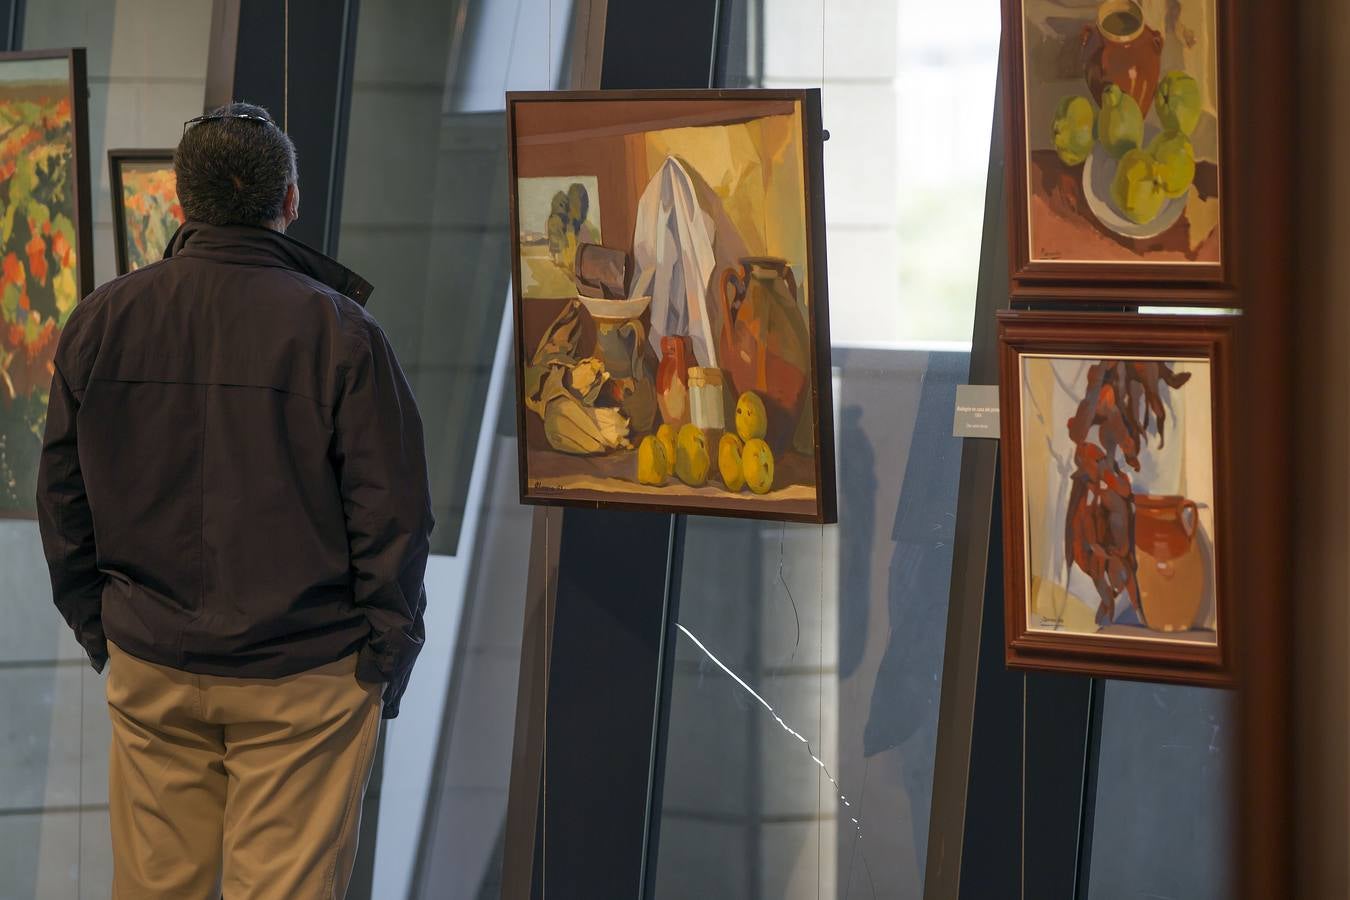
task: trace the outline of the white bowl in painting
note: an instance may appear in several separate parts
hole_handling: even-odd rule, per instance
[[[1158,236],[1173,226],[1181,216],[1185,209],[1189,193],[1168,200],[1154,219],[1144,223],[1135,222],[1122,213],[1111,198],[1111,188],[1119,162],[1110,156],[1101,144],[1097,144],[1085,163],[1082,177],[1084,193],[1090,210],[1104,227],[1121,236],[1138,239],[1145,239]]]
[[[586,309],[593,319],[607,321],[625,321],[638,318],[646,311],[651,301],[651,296],[622,299],[605,299],[578,295],[578,299]]]

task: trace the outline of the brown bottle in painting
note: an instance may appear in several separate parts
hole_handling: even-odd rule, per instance
[[[1160,76],[1163,42],[1163,34],[1146,25],[1142,6],[1134,0],[1105,0],[1098,8],[1094,22],[1082,28],[1082,52],[1085,80],[1097,105],[1101,105],[1103,92],[1107,84],[1113,83],[1137,102],[1142,115],[1146,116],[1153,102]]]
[[[656,391],[663,423],[668,424],[677,429],[691,421],[688,371],[695,364],[691,340],[687,335],[668,335],[661,338],[661,358],[656,377]]]

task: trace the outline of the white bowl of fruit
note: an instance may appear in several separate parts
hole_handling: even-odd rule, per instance
[[[1185,210],[1197,166],[1190,137],[1200,119],[1200,94],[1197,82],[1183,71],[1173,71],[1161,79],[1151,108],[1158,120],[1146,122],[1135,99],[1112,83],[1104,88],[1100,110],[1085,96],[1066,97],[1060,104],[1054,122],[1054,146],[1062,161],[1070,166],[1083,165],[1082,184],[1089,209],[1105,228],[1124,237],[1140,239],[1158,236],[1173,226]]]

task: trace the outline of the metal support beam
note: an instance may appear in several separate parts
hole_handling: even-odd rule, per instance
[[[0,51],[13,51],[22,49],[23,25],[26,0],[0,0]]]
[[[265,106],[294,140],[300,160],[301,217],[287,233],[328,253],[335,252],[339,213],[359,0],[336,2],[320,0],[239,0],[233,26],[236,39],[231,98]],[[225,47],[232,27],[229,5],[219,10],[220,46]],[[209,92],[221,90],[225,68],[223,63],[208,77],[208,102],[218,99]],[[213,33],[212,48],[218,43]]]

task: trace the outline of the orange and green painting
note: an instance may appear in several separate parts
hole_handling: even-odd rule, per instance
[[[37,469],[56,345],[61,330],[79,298],[77,253],[75,148],[68,62],[67,58],[0,60],[0,516],[33,516]]]
[[[171,158],[161,161],[121,161],[120,169],[122,236],[125,271],[133,271],[160,259],[171,237],[184,221],[185,216],[177,197],[175,176]]]

